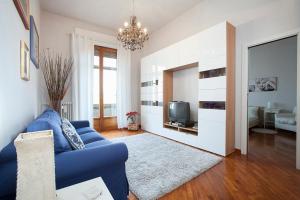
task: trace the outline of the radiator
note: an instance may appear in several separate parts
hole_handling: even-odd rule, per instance
[[[68,119],[69,121],[73,120],[73,113],[72,102],[62,102],[61,105],[61,117]],[[43,103],[42,105],[41,103],[40,113],[41,113],[48,108],[49,108],[49,104]]]
[[[61,107],[61,117],[65,118],[71,121],[72,119],[73,121],[73,113],[72,102],[62,102]]]

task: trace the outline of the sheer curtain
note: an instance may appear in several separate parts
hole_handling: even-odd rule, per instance
[[[72,86],[73,115],[74,120],[89,120],[92,125],[93,121],[93,91],[92,93],[93,85],[93,64],[94,46],[88,36],[75,33],[72,34],[72,54],[74,61],[73,71]]]
[[[126,50],[119,44],[114,36],[107,35],[103,34],[79,29],[76,29],[72,35],[72,53],[74,61],[74,67],[72,89],[73,113],[73,118],[76,120],[89,120],[92,125],[93,121],[93,68],[94,46],[95,45],[117,49],[117,116],[118,128],[122,128],[127,127],[127,120],[126,113],[133,110],[133,94],[131,76],[132,72],[131,61],[131,54],[130,50]]]
[[[127,127],[127,120],[126,113],[132,111],[133,107],[133,100],[132,102],[133,94],[131,82],[132,67],[131,64],[131,54],[130,50],[125,50],[119,43],[117,54],[117,116],[118,128],[122,128]]]

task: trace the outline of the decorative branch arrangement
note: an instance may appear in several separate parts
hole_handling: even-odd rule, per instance
[[[66,94],[71,84],[72,72],[73,64],[73,60],[71,57],[65,58],[63,59],[61,55],[57,54],[53,55],[48,52],[43,54],[40,65],[46,85],[48,92],[50,103],[50,107],[51,107],[55,110],[60,113],[61,111],[61,102]]]

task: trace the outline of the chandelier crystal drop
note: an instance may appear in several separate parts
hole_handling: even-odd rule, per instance
[[[148,40],[149,38],[149,36],[146,28],[142,28],[141,23],[137,21],[137,17],[133,15],[130,19],[130,23],[126,22],[124,23],[124,27],[119,29],[118,36],[117,34],[117,39],[121,42],[123,47],[132,51],[134,51],[137,49],[142,49],[144,45],[144,42]],[[134,3],[133,6],[134,8]]]

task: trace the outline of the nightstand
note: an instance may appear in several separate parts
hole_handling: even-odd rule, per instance
[[[108,200],[113,200],[113,198],[110,193],[106,186],[101,177],[100,177],[93,179],[63,188],[56,191],[57,196],[57,200]]]
[[[265,108],[264,111],[264,127],[265,129],[267,124],[272,124],[275,128],[275,114],[277,114],[282,110],[279,108]]]

